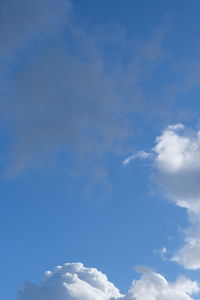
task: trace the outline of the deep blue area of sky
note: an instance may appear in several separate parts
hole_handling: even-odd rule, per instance
[[[109,174],[109,181],[112,191],[106,196],[98,197],[99,190],[94,188],[92,196],[89,200],[82,192],[85,180],[81,178],[76,181],[65,174],[48,174],[44,172],[28,170],[23,174],[11,179],[1,176],[0,187],[0,234],[1,238],[0,253],[1,266],[0,279],[2,286],[0,290],[0,298],[6,300],[15,299],[19,287],[25,280],[37,282],[41,280],[44,271],[50,269],[59,264],[79,261],[90,267],[95,267],[105,273],[112,282],[124,292],[130,285],[133,278],[138,278],[133,267],[137,265],[149,265],[173,280],[180,271],[179,267],[170,262],[166,265],[154,251],[166,246],[172,251],[180,245],[182,236],[180,230],[186,224],[184,211],[153,193],[150,164],[145,165],[140,161],[133,162],[126,168],[121,166],[123,157],[119,157],[110,155],[107,166]],[[88,26],[103,25],[117,23],[124,27],[129,37],[146,39],[164,20],[167,16],[171,16],[171,28],[170,39],[166,40],[166,46],[171,52],[175,59],[187,61],[198,55],[200,44],[200,21],[199,17],[200,1],[165,1],[103,0],[99,1],[85,0],[73,0],[73,4],[77,17]],[[140,127],[144,126],[143,135],[135,138],[135,148],[147,150],[151,149],[156,136],[161,132],[164,124],[159,120],[151,120],[150,124],[146,125],[145,121],[136,118],[134,122],[136,126]],[[195,89],[191,95],[192,103],[188,100],[190,95],[185,94],[177,100],[176,108],[181,107],[189,111],[197,111],[199,107],[199,90]],[[164,123],[180,121],[175,119],[176,114],[172,111],[168,118]],[[189,125],[199,121],[195,115],[188,121]]]

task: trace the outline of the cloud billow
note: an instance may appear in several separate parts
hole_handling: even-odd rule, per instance
[[[175,202],[179,206],[185,208],[188,214],[189,220],[191,224],[188,228],[184,230],[185,238],[185,245],[179,250],[175,254],[172,260],[182,265],[186,268],[195,270],[200,268],[200,222],[199,224],[200,216],[200,135],[200,131],[194,132],[186,128],[181,124],[175,124],[167,127],[163,132],[156,140],[156,144],[153,150],[154,156],[154,165],[157,171],[157,182],[159,183],[168,199]]]
[[[173,202],[178,206],[186,209],[190,225],[183,231],[184,235],[185,243],[173,256],[172,261],[179,263],[186,269],[195,270],[200,269],[200,204],[200,131],[190,130],[180,123],[174,125],[170,125],[164,129],[160,136],[156,138],[154,148],[149,152],[140,151],[125,159],[123,163],[124,165],[128,164],[133,160],[137,158],[143,159],[147,159],[151,161],[155,172],[156,183],[160,186],[163,195],[169,200]]]
[[[126,295],[122,295],[116,287],[110,282],[108,280],[106,276],[95,268],[86,268],[80,263],[67,263],[62,266],[58,266],[52,271],[46,271],[44,280],[38,285],[31,283],[25,283],[19,294],[19,300],[193,300],[192,295],[198,294],[200,290],[197,282],[188,279],[184,277],[179,277],[175,283],[168,282],[163,276],[148,269],[144,268],[142,277],[134,282]]]
[[[200,175],[200,131],[195,134],[187,132],[182,124],[176,124],[178,125],[168,127],[156,140],[156,145],[154,149],[155,155],[155,165],[161,177],[160,182],[163,186],[169,198],[177,203],[178,206],[184,207],[194,213],[200,213],[200,187],[199,183]]]

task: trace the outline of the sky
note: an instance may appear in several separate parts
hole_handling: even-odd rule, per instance
[[[130,0],[103,0],[99,1],[85,0],[0,0],[0,200],[0,299],[12,300],[200,300],[200,114],[200,36],[199,1],[175,0],[164,1]]]

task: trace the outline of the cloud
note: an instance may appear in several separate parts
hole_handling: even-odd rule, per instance
[[[70,299],[93,300],[107,300],[112,298],[116,299],[122,296],[117,289],[112,283],[107,280],[107,277],[96,269],[92,268],[86,268],[80,263],[74,263],[70,264],[66,264],[62,267],[60,266],[56,267],[53,272],[47,272],[44,280],[41,285],[35,285],[30,283],[26,283],[24,287],[19,296],[19,300],[66,300]]]
[[[161,258],[165,261],[167,260],[167,257],[166,257],[168,253],[168,249],[166,247],[162,247],[162,248],[158,250],[154,250],[153,254],[154,253],[155,254],[159,254]]]
[[[200,217],[200,183],[199,185],[200,177],[200,131],[193,131],[186,128],[181,124],[169,125],[156,140],[156,144],[153,150],[154,156],[154,163],[157,173],[157,182],[159,183],[168,199],[176,203],[177,206],[186,208],[191,225],[184,231],[185,245],[176,252],[172,260],[182,265],[186,268],[195,270],[200,268],[200,257],[199,253],[200,249],[200,225],[199,221]]]
[[[178,125],[170,126],[165,130],[164,130],[161,136],[157,137],[156,141],[156,145],[153,150],[155,155],[154,163],[159,175],[159,182],[164,189],[169,199],[173,200],[178,206],[187,208],[192,213],[200,213],[200,187],[199,183],[200,173],[200,131],[194,132],[190,132],[181,124],[176,124]]]
[[[151,157],[151,153],[146,152],[141,150],[142,151],[139,151],[128,157],[123,161],[123,165],[127,165],[128,164],[133,160],[138,158],[145,159],[149,158]]]
[[[200,217],[200,135],[200,131],[193,131],[188,129],[182,124],[179,123],[174,125],[170,125],[163,131],[161,135],[156,138],[155,145],[151,152],[144,156],[144,157],[152,160],[156,173],[156,181],[162,189],[165,195],[169,200],[174,202],[177,206],[185,208],[187,211],[189,220],[191,224],[188,228],[184,230],[184,245],[179,249],[175,253],[171,260],[181,265],[185,268],[195,270],[200,269]],[[128,164],[133,159],[140,158],[140,152],[127,158],[122,164]],[[160,253],[164,258],[166,253],[161,250]]]
[[[179,250],[177,252],[172,259],[172,261],[176,262],[182,265],[186,268],[188,269],[195,270],[200,269],[200,239],[195,239],[190,236],[191,237],[186,237],[185,240],[186,244]]]
[[[138,102],[142,102],[142,82],[164,61],[168,59],[163,48],[163,41],[168,31],[168,27],[165,23],[156,30],[154,34],[133,49],[133,43],[119,27],[109,28],[88,28],[80,23],[70,1],[64,0],[43,0],[29,1],[21,0],[17,2],[9,0],[0,2],[2,18],[0,22],[1,34],[0,41],[4,48],[0,57],[0,78],[3,83],[0,89],[3,100],[0,105],[1,133],[8,138],[9,143],[5,146],[4,156],[6,175],[15,176],[22,173],[30,168],[39,168],[57,166],[60,156],[66,155],[66,161],[75,159],[78,165],[87,161],[87,168],[95,163],[98,167],[98,162],[105,153],[126,153],[124,142],[131,135],[130,127],[125,118],[137,109]],[[112,46],[114,56],[110,55]],[[68,169],[67,162],[63,169]],[[123,60],[125,55],[128,63]]]
[[[184,230],[185,240],[185,245],[177,251],[172,259],[174,261],[182,265],[187,269],[196,270],[200,269],[200,254],[199,256],[200,250],[200,231],[199,214],[194,216],[197,219],[192,218],[191,223],[192,223],[189,227]]]
[[[186,128],[183,124],[179,123],[177,124],[167,126],[160,136],[156,138],[154,148],[149,152],[140,151],[134,154],[123,161],[124,165],[129,164],[131,160],[141,158],[150,159],[153,163],[156,181],[159,185],[167,198],[178,206],[186,209],[190,225],[183,231],[184,235],[184,245],[178,250],[175,253],[171,260],[182,265],[184,268],[194,270],[200,269],[200,203],[200,130],[196,131]],[[160,250],[155,250],[155,253],[159,253],[165,260],[166,258],[167,249],[165,247]]]
[[[26,48],[39,39],[43,39],[50,35],[57,33],[69,17],[71,10],[71,5],[69,0],[60,0],[56,1],[52,0],[41,0],[43,1],[35,0],[34,2],[30,0],[22,0],[18,1],[10,0],[1,1],[0,19],[1,37],[0,35],[1,51],[0,58],[1,62],[11,62],[18,53],[25,53],[28,49]]]
[[[192,300],[191,296],[194,294],[199,292],[199,288],[197,283],[190,280],[184,277],[179,277],[175,283],[168,282],[163,276],[159,274],[152,271],[144,273],[140,279],[133,282],[132,286],[127,295],[124,299],[131,300],[131,299],[136,300]]]
[[[134,281],[127,295],[122,295],[116,287],[110,282],[108,280],[106,276],[95,268],[86,268],[80,263],[67,263],[62,266],[58,266],[52,271],[46,271],[44,280],[38,285],[31,283],[25,283],[19,294],[19,300],[98,300],[112,300],[116,299],[127,300],[192,300],[191,296],[199,292],[200,290],[197,283],[184,277],[179,277],[175,283],[170,283],[161,275],[152,271],[152,270],[146,268],[143,270],[143,274],[139,280]]]

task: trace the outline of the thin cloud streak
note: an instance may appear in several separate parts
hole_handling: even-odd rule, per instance
[[[122,164],[125,165],[129,164],[131,161],[139,158],[142,159],[150,159],[152,156],[152,154],[148,152],[143,151],[141,150],[130,156],[125,159]]]

